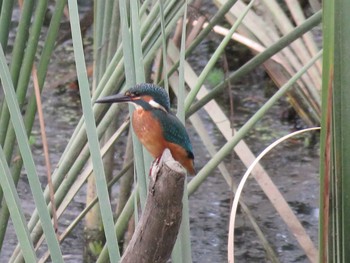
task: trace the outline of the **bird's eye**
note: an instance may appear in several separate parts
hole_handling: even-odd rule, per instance
[[[138,92],[134,92],[130,95],[133,97],[139,97],[140,95],[140,93]]]

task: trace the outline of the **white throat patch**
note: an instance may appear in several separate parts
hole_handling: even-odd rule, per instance
[[[150,100],[148,103],[154,108],[156,108],[164,111],[167,112],[165,108],[161,105],[155,101],[154,100]]]

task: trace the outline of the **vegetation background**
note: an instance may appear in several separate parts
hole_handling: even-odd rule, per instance
[[[183,220],[177,242],[172,253],[172,262],[196,262],[198,255],[192,256],[191,244],[196,237],[190,230],[190,209],[194,209],[188,198],[210,179],[216,168],[227,183],[226,200],[237,191],[238,179],[231,164],[233,159],[238,159],[248,168],[256,158],[243,138],[252,134],[255,141],[264,141],[261,134],[274,134],[269,140],[285,135],[285,131],[279,131],[272,125],[262,133],[257,133],[256,124],[267,120],[263,118],[282,99],[294,108],[280,114],[287,119],[297,119],[296,128],[317,126],[322,123],[320,154],[320,204],[319,241],[312,240],[305,226],[260,163],[250,172],[270,202],[302,252],[301,260],[316,262],[346,262],[349,256],[347,231],[348,185],[346,156],[348,135],[348,50],[346,44],[350,35],[346,13],[349,3],[345,0],[320,4],[318,0],[292,1],[259,0],[253,1],[143,1],[96,1],[92,3],[60,0],[55,2],[2,0],[0,4],[0,74],[2,86],[0,90],[0,202],[0,240],[1,256],[6,251],[8,262],[46,262],[50,257],[53,262],[69,262],[63,254],[67,254],[72,245],[62,245],[67,237],[74,235],[75,227],[84,225],[84,262],[118,262],[145,203],[148,180],[147,176],[152,159],[135,138],[125,117],[125,109],[117,105],[110,106],[93,104],[97,98],[124,90],[138,83],[151,82],[161,85],[168,91],[173,99],[174,110],[180,119],[190,124],[192,141],[202,147],[196,154],[198,173],[194,178],[189,178],[184,196]],[[276,251],[276,246],[263,230],[251,208],[240,198],[239,203],[245,219],[254,229],[260,247],[259,256],[272,262],[285,262],[283,256],[286,251]],[[57,94],[66,92],[68,86],[79,88],[79,99],[71,99],[62,107],[43,108],[41,92],[57,87]],[[254,104],[254,94],[259,93],[259,85],[237,89],[241,84],[250,80],[252,72],[267,72],[272,88],[266,90],[269,98]],[[235,212],[224,220],[229,226],[225,238],[225,258],[233,262],[234,252],[241,263],[250,252],[238,254],[234,247],[234,232]],[[34,162],[36,134],[32,132],[35,116],[40,124],[40,136],[46,169]],[[26,217],[24,211],[27,204],[17,186],[22,173],[29,186],[24,191],[29,192],[35,206]],[[71,111],[65,125],[45,125],[48,113],[60,116],[62,111]],[[60,151],[52,151],[53,138],[47,137],[48,127],[55,129],[57,135],[65,138],[64,145],[55,146]],[[10,255],[7,248],[6,229],[14,229],[17,241]],[[253,103],[255,112],[239,117],[237,107],[243,101],[243,107]],[[77,208],[73,201],[82,196],[86,199],[86,206]],[[78,209],[67,222],[62,222],[61,215]],[[64,75],[60,74],[62,68],[53,66],[54,60],[65,68]],[[323,16],[323,45],[321,44],[320,25]],[[55,105],[56,96],[51,96],[46,103]],[[206,43],[213,43],[213,48],[204,53]],[[308,193],[301,188],[295,190],[298,196]],[[239,51],[248,54],[242,59],[237,59]],[[73,125],[74,133],[61,128]],[[235,101],[237,93],[244,97],[242,101]],[[208,205],[213,201],[208,190]],[[52,152],[61,153],[53,159]],[[236,193],[234,205],[240,196]],[[229,57],[231,48],[235,56]],[[71,257],[71,262],[80,261]],[[252,94],[244,93],[248,88]]]

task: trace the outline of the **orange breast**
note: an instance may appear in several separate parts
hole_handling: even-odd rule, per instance
[[[133,114],[132,124],[135,132],[140,141],[151,154],[155,158],[160,157],[166,147],[166,143],[163,136],[163,132],[159,123],[154,119],[149,111],[145,111],[142,109],[136,109]]]
[[[174,159],[180,163],[191,175],[195,174],[193,159],[188,158],[188,154],[185,149],[178,145],[177,144],[165,141],[163,134],[163,131],[159,123],[153,118],[151,113],[142,109],[136,109],[133,114],[132,123],[134,131],[141,142],[154,158],[160,157],[165,149],[165,147],[169,149]]]

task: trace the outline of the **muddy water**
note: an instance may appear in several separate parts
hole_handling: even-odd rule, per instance
[[[308,135],[285,143],[274,150],[263,160],[262,164],[285,197],[315,244],[317,243],[318,205],[318,146],[306,147],[305,142]],[[190,199],[190,215],[193,262],[227,262],[227,237],[230,207],[232,195],[218,171],[214,172]],[[57,85],[69,73],[74,72],[73,55],[68,47],[72,44],[68,41],[56,50],[54,60],[51,65],[46,88],[43,93],[44,112],[51,159],[53,166],[57,163],[81,115],[79,94],[65,85]],[[255,181],[251,178],[245,186],[243,197],[281,262],[309,262],[300,248],[295,239],[268,200]],[[267,99],[265,95],[267,89],[271,84],[262,69],[258,69],[249,76],[234,85],[232,91],[234,98],[234,126],[238,129]],[[269,144],[278,138],[294,130],[294,123],[285,123],[280,120],[283,113],[289,105],[284,101],[280,101],[255,127],[246,139],[253,152],[258,154]],[[240,213],[236,222],[236,248],[237,262],[268,262],[260,242],[244,214]],[[79,224],[70,236],[63,242],[62,247],[66,262],[83,262],[82,254],[83,248],[83,225]],[[32,135],[33,141],[32,148],[41,182],[46,183],[44,162],[38,122],[36,122]],[[65,228],[84,207],[85,197],[85,189],[82,190],[60,220],[60,229]],[[18,188],[27,219],[32,214],[34,207],[27,178],[23,171]],[[188,123],[188,128],[194,147],[197,170],[204,166],[210,158],[194,133],[192,126]],[[5,245],[0,256],[0,262],[7,262],[17,242],[13,228],[10,227],[6,235]],[[246,170],[236,156],[232,155],[224,160],[237,183]],[[210,46],[216,46],[216,40],[209,40],[197,49],[199,61],[193,60],[198,66],[197,70],[201,69],[207,58],[203,58],[203,54],[210,54]],[[207,121],[206,126],[210,132],[212,141],[219,147],[223,145],[224,141],[211,123]],[[221,104],[229,105],[227,91],[219,99]],[[240,65],[248,57],[233,60]],[[239,52],[234,46],[232,53]]]

